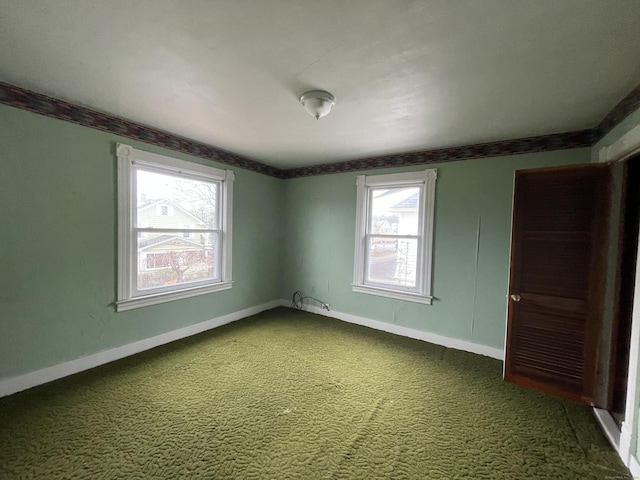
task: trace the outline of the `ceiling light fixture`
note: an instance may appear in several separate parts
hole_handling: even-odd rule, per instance
[[[332,107],[337,102],[334,96],[328,92],[320,90],[312,90],[314,91],[309,91],[302,94],[299,99],[309,114],[317,119],[325,116],[330,112]]]

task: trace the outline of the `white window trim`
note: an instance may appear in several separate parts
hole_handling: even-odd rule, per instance
[[[637,125],[618,140],[612,144],[601,148],[598,153],[598,163],[605,163],[611,161],[621,161],[639,152],[640,152],[640,125]]]
[[[135,149],[128,145],[118,143],[116,147],[118,184],[118,281],[116,311],[123,311],[219,291],[232,289],[232,245],[233,191],[234,173],[230,170],[224,170],[185,161],[162,155]],[[222,203],[221,214],[222,255],[221,264],[221,282],[194,287],[187,286],[183,289],[166,292],[157,292],[147,295],[133,296],[132,278],[136,273],[133,261],[136,252],[131,231],[135,205],[134,198],[134,187],[132,180],[133,164],[150,166],[161,165],[164,170],[171,170],[179,175],[212,178],[223,181],[220,197]]]
[[[352,291],[360,293],[369,294],[430,305],[432,301],[432,281],[433,229],[435,198],[435,185],[437,177],[437,169],[428,169],[423,171],[393,174],[368,176],[362,175],[356,177],[357,192],[354,273],[352,287]],[[373,286],[365,283],[365,275],[366,235],[368,216],[368,187],[400,186],[413,184],[422,183],[424,187],[423,203],[422,208],[424,215],[422,223],[422,265],[420,278],[417,279],[420,291],[416,293],[385,286]]]

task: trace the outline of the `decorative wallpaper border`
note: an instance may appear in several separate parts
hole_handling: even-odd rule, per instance
[[[57,99],[12,85],[0,82],[0,103],[91,128],[104,131],[187,154],[256,172],[275,177],[281,177],[281,170],[242,156],[202,143],[151,127],[143,125],[105,113],[95,111],[88,108]]]
[[[595,129],[597,133],[594,143],[600,140],[627,116],[640,107],[640,84],[639,84],[609,112]]]
[[[386,168],[447,162],[518,154],[542,152],[590,146],[593,144],[593,129],[579,131],[509,140],[441,149],[387,155],[335,163],[284,170],[285,178],[292,178]]]
[[[361,159],[282,170],[230,152],[167,132],[41,94],[13,85],[0,82],[0,103],[91,128],[104,131],[224,164],[283,179],[385,168],[426,164],[549,151],[592,146],[629,114],[640,107],[640,84],[610,111],[596,128],[586,130],[447,148],[379,156]]]

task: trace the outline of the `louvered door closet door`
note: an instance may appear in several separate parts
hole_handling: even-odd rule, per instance
[[[602,321],[608,220],[610,174],[608,165],[595,164],[566,167],[516,171],[505,371],[505,380],[593,405],[595,396],[598,344]]]

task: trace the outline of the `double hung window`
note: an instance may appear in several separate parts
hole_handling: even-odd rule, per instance
[[[431,169],[420,172],[357,177],[357,216],[353,291],[395,298],[427,304],[431,304],[431,267],[436,170]]]
[[[231,209],[234,176],[232,172],[135,149],[127,145],[117,144],[118,172],[119,278],[117,307],[119,311],[231,288]]]

